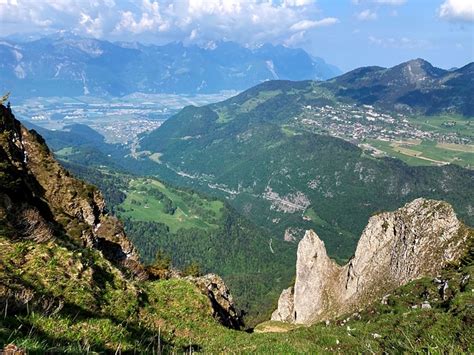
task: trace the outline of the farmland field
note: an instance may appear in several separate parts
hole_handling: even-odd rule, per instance
[[[413,166],[434,165],[442,165],[450,163],[459,165],[468,168],[474,168],[474,154],[472,145],[439,143],[432,141],[423,141],[415,145],[409,142],[401,141],[394,142],[378,140],[367,140],[372,146],[384,152],[388,155],[402,160],[408,164]]]
[[[203,229],[212,228],[217,228],[218,220],[221,218],[223,205],[221,201],[205,199],[192,192],[185,192],[176,190],[166,186],[157,180],[137,178],[130,180],[128,190],[127,188],[125,201],[119,206],[120,216],[131,218],[138,221],[160,222],[168,226],[173,233],[182,228],[199,228]]]

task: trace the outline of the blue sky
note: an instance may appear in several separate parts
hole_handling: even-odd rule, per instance
[[[474,0],[241,0],[0,0],[0,36],[23,32],[48,33],[60,30],[69,30],[85,36],[111,40],[134,41],[162,44],[172,41],[180,41],[208,46],[219,40],[232,40],[248,46],[254,46],[267,42],[303,48],[312,54],[321,57],[345,70],[367,65],[391,66],[410,59],[421,57],[440,67],[447,68],[463,65],[474,60]]]

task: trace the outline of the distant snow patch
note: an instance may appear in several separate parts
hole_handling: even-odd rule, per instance
[[[22,53],[17,50],[13,49],[12,52],[15,57],[16,61],[20,61],[23,57]]]
[[[264,63],[266,63],[268,69],[271,73],[274,79],[279,79],[279,77],[275,71],[274,69],[274,65],[273,61],[269,60],[268,60]]]

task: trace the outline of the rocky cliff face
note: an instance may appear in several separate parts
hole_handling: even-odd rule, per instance
[[[14,118],[10,109],[0,105],[0,224],[6,233],[16,238],[26,238],[41,242],[53,239],[67,240],[81,246],[95,248],[101,250],[107,259],[127,269],[140,278],[146,278],[146,274],[138,260],[138,255],[134,247],[126,237],[120,222],[107,214],[103,197],[96,188],[76,179],[57,163],[41,136],[34,131],[29,131]]]
[[[278,308],[272,315],[273,320],[304,324],[311,324],[317,321],[333,318],[367,305],[396,288],[422,276],[435,275],[449,263],[454,262],[465,252],[467,238],[473,238],[473,233],[458,220],[451,206],[444,202],[419,198],[394,212],[381,213],[371,218],[360,239],[354,257],[344,266],[339,266],[327,256],[324,244],[313,231],[308,230],[298,246],[296,281],[294,287],[284,290],[279,299]]]

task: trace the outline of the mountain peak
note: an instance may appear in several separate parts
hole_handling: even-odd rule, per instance
[[[402,63],[403,64],[410,64],[414,65],[427,66],[432,67],[432,64],[424,59],[422,58],[415,58],[417,59],[412,59],[406,62]]]
[[[417,58],[400,64],[388,70],[395,73],[400,75],[410,83],[414,84],[418,84],[424,81],[438,78],[445,74],[446,70],[434,67],[432,64],[425,60],[420,58]]]
[[[421,58],[415,58],[417,59],[412,59],[408,61],[402,63],[392,68],[399,68],[397,67],[406,68],[411,68],[417,70],[422,70],[426,72],[428,72],[434,69],[437,69],[429,62]]]

